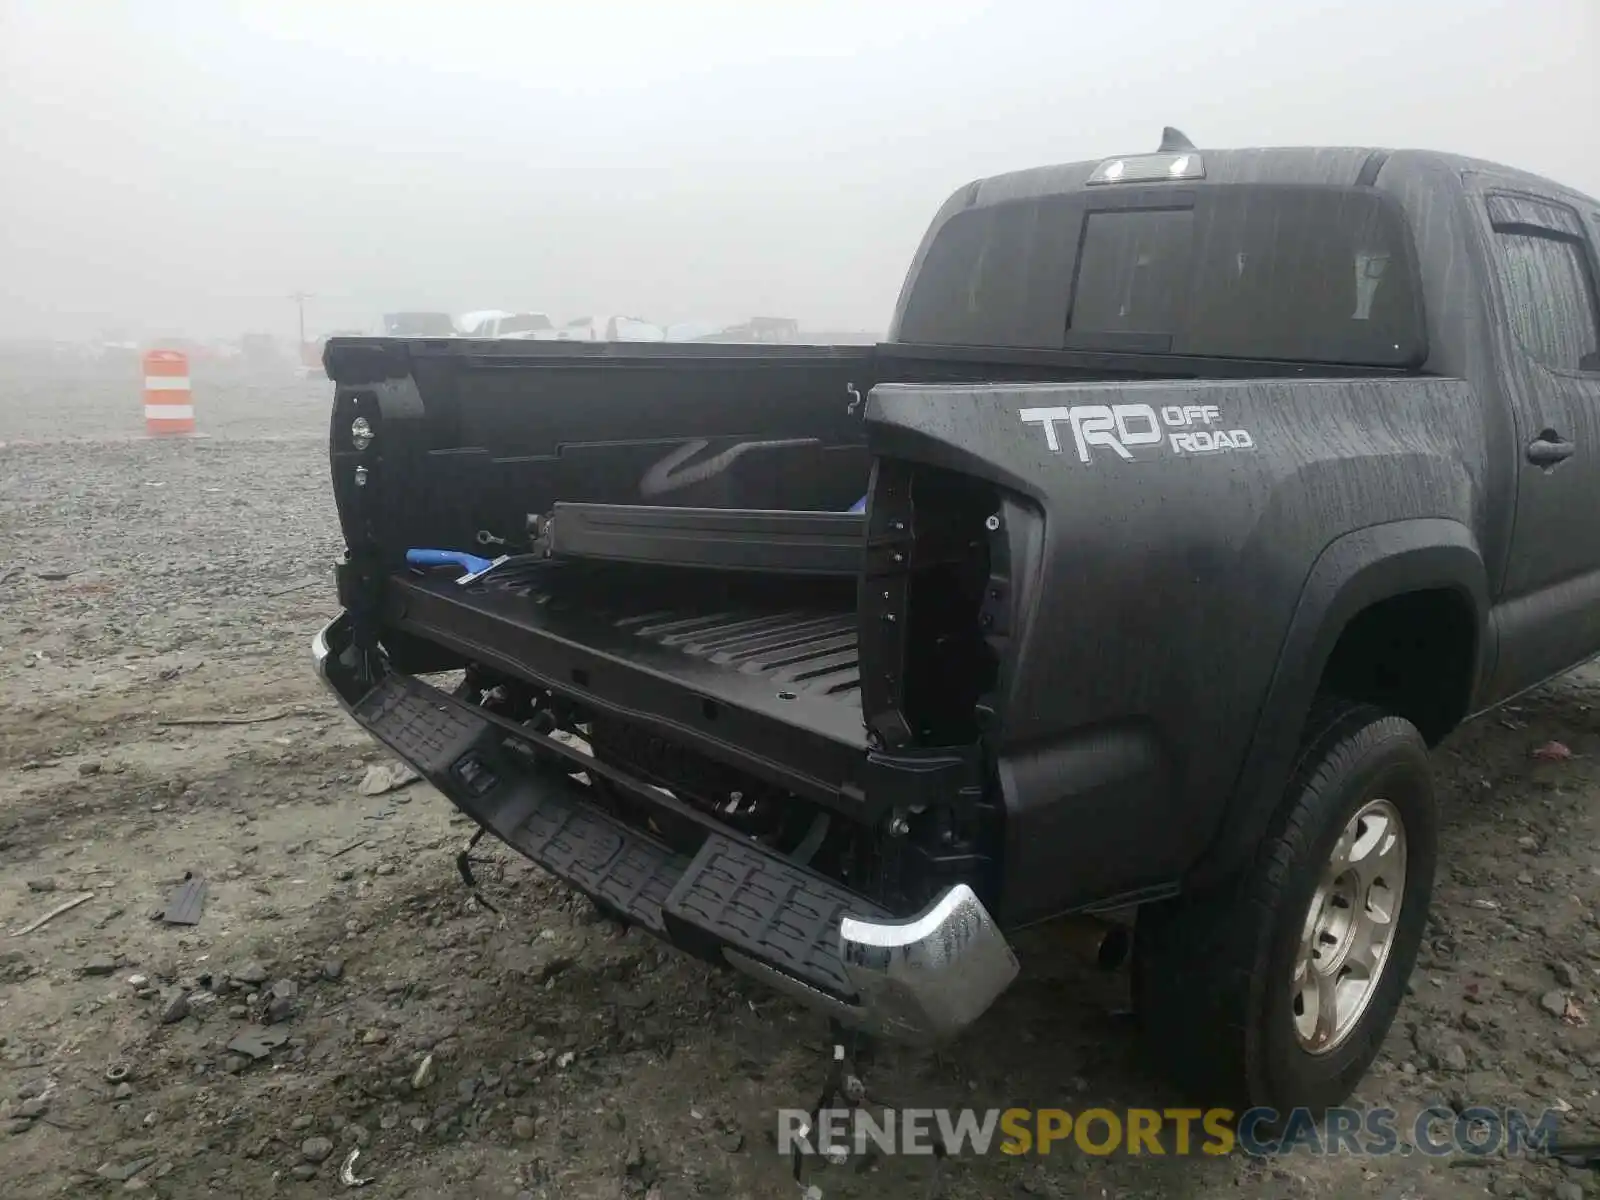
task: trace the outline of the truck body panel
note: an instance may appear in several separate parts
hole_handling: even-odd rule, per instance
[[[979,477],[1027,498],[1042,529],[1027,589],[1016,594],[1017,628],[1009,678],[1001,690],[994,749],[1004,763],[1019,754],[1006,798],[1012,880],[1055,880],[1056,896],[1017,905],[1020,920],[1179,877],[1216,832],[1307,579],[1323,550],[1348,532],[1403,521],[1444,520],[1472,530],[1484,471],[1479,404],[1464,381],[1431,379],[1215,381],[961,387],[879,386],[868,407],[869,446],[874,455],[929,463]],[[1115,448],[1075,442],[1071,427],[1094,419],[1105,409],[1141,434],[1153,427],[1161,441]],[[1237,445],[1196,452],[1185,439],[1208,431]],[[1080,789],[1093,798],[1086,811],[1073,795]],[[1121,787],[1104,777],[1115,762]]]

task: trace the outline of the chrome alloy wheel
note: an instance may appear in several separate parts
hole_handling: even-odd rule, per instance
[[[1292,977],[1292,1010],[1297,1039],[1306,1052],[1325,1055],[1342,1044],[1360,1021],[1378,987],[1396,934],[1406,880],[1406,838],[1403,820],[1395,806],[1385,799],[1372,799],[1356,812],[1335,844],[1307,911]]]

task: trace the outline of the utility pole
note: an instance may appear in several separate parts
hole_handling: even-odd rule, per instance
[[[298,311],[299,323],[299,340],[298,345],[303,348],[306,343],[304,304],[307,299],[314,298],[312,294],[298,291],[290,295],[290,299],[296,302]]]

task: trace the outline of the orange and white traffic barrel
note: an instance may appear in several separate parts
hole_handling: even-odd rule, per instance
[[[153,436],[192,435],[196,432],[187,355],[179,351],[156,349],[145,353],[143,357],[144,379],[144,412],[148,434]]]

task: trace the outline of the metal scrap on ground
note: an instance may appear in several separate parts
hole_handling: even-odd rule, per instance
[[[359,1148],[352,1148],[341,1165],[339,1176],[341,1183],[347,1187],[360,1187],[373,1182],[372,1177],[360,1177],[355,1174],[354,1167],[361,1153]]]
[[[297,713],[295,709],[287,708],[264,714],[243,716],[193,717],[163,719],[157,722],[162,726],[179,726],[244,725],[269,722],[286,718]]]
[[[86,902],[94,897],[95,893],[87,892],[63,902],[30,923],[12,931],[11,936],[23,936],[41,927],[58,916]]]
[[[197,925],[200,920],[207,887],[206,881],[190,872],[185,872],[184,880],[173,893],[162,915],[162,919],[166,924],[187,925]]]
[[[256,1060],[266,1058],[273,1049],[286,1043],[290,1039],[286,1030],[251,1027],[242,1031],[226,1044],[226,1049]]]
[[[271,598],[280,597],[324,583],[322,578],[308,578],[290,585],[266,592],[266,597]]]

